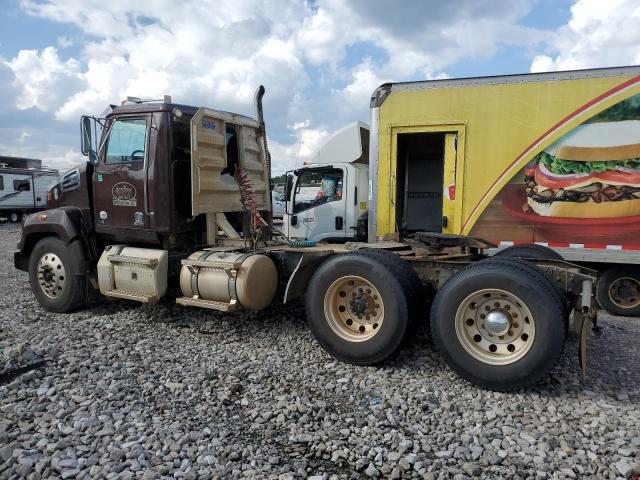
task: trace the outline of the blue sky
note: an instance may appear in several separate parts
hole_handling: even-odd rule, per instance
[[[156,98],[170,93],[176,101],[252,114],[252,92],[261,83],[267,88],[265,107],[276,173],[300,164],[333,131],[354,120],[368,121],[368,98],[375,87],[386,81],[489,75],[636,64],[640,63],[640,4],[635,0],[451,0],[447,2],[432,0],[349,0],[319,0],[312,2],[280,0],[186,0],[180,3],[169,0],[4,0],[0,20],[0,154],[40,157],[49,165],[63,170],[84,159],[78,153],[78,117],[84,113],[99,114],[106,106],[129,95]]]

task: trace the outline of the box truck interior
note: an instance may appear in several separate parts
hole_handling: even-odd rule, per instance
[[[406,133],[398,135],[398,141],[396,195],[398,206],[396,210],[398,230],[404,232],[421,231],[442,232],[443,204],[444,145],[444,133],[437,132],[427,133]]]

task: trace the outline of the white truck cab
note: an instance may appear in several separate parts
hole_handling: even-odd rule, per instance
[[[367,231],[369,176],[368,162],[369,126],[362,122],[353,122],[335,133],[324,142],[304,167],[287,173],[287,184],[285,194],[286,203],[283,218],[284,233],[288,238],[319,241],[323,240],[337,242],[366,239]]]

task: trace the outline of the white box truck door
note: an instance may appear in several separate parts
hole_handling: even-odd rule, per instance
[[[340,241],[345,239],[346,233],[346,208],[347,196],[344,188],[348,184],[347,169],[342,166],[332,167],[333,166],[310,168],[301,170],[293,187],[290,213],[285,218],[288,223],[286,230],[289,238],[296,238],[314,240],[329,240]]]

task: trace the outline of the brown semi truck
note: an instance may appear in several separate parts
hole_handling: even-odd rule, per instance
[[[433,338],[449,365],[462,376],[477,385],[498,390],[518,388],[535,382],[556,363],[564,344],[571,316],[584,350],[588,328],[596,319],[593,288],[596,279],[594,271],[567,262],[540,246],[503,252],[503,258],[489,258],[483,251],[495,245],[470,236],[414,231],[391,241],[334,243],[289,242],[271,224],[270,160],[261,105],[263,87],[256,92],[256,119],[223,111],[174,104],[168,97],[158,102],[133,101],[113,108],[104,118],[83,117],[81,121],[82,150],[89,162],[62,175],[59,183],[48,190],[48,210],[26,217],[14,261],[17,268],[28,272],[34,295],[46,310],[66,313],[83,306],[91,293],[148,303],[158,302],[173,285],[181,290],[175,301],[179,304],[230,312],[241,308],[259,310],[276,301],[287,303],[304,296],[309,326],[321,346],[337,359],[359,365],[377,364],[396,352],[414,325],[429,322]],[[287,198],[296,193],[288,189]]]

